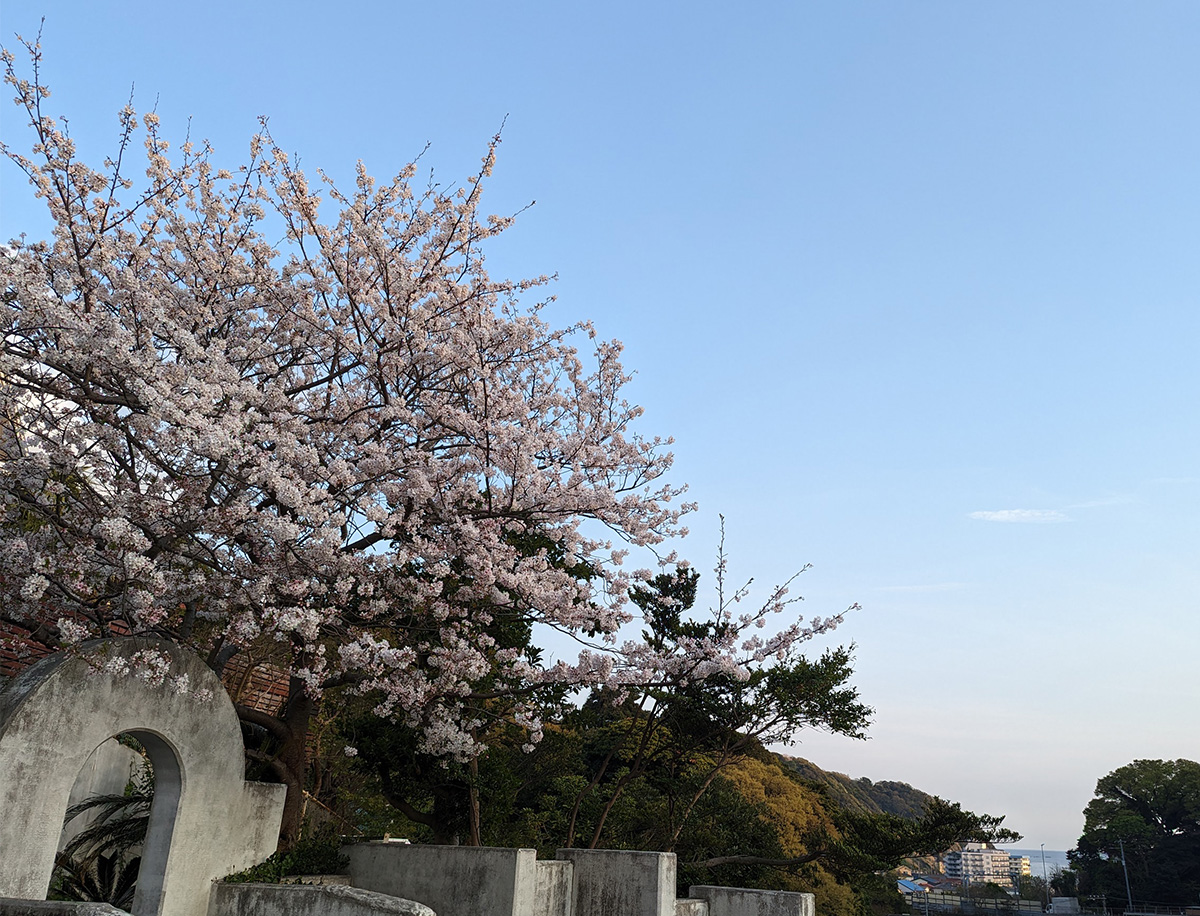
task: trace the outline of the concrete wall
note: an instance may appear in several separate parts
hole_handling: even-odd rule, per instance
[[[689,898],[676,899],[676,857],[670,853],[604,850],[559,849],[555,861],[537,861],[535,850],[415,845],[378,841],[344,846],[342,851],[350,858],[349,879],[355,887],[422,902],[442,916],[815,916],[813,894],[702,886],[691,887]]]
[[[0,916],[129,916],[125,912],[107,904],[58,902],[54,901],[35,901],[4,897],[0,901]]]
[[[573,904],[572,886],[573,870],[571,863],[557,860],[537,861],[534,908],[533,916],[573,916],[574,909]]]
[[[690,886],[689,898],[706,900],[708,905],[708,916],[815,916],[815,899],[813,893],[755,890],[714,886]]]
[[[474,847],[399,844],[384,841],[347,845],[341,851],[350,858],[349,872],[351,883],[356,887],[424,903],[443,916],[535,916],[538,872],[535,850]]]
[[[555,857],[573,864],[573,879],[574,916],[675,916],[676,894],[676,856],[672,853],[602,850],[559,849]]]
[[[0,895],[35,900],[45,899],[70,791],[93,749],[115,734],[132,732],[146,748],[155,771],[156,790],[133,909],[136,916],[205,916],[211,881],[259,862],[275,849],[285,790],[284,786],[244,782],[244,750],[237,716],[219,680],[201,660],[171,644],[145,638],[87,642],[74,654],[55,654],[35,664],[12,681],[0,698],[0,847]],[[168,685],[154,687],[141,678],[108,672],[137,653],[154,650],[169,662],[169,679],[187,676],[191,689],[179,693]],[[202,702],[192,693],[202,688],[212,697]]]
[[[207,916],[436,916],[432,909],[417,902],[346,886],[332,885],[315,885],[231,884],[215,883],[211,892]]]

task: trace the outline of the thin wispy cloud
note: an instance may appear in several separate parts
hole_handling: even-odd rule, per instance
[[[879,586],[876,591],[905,593],[918,592],[942,592],[956,590],[963,588],[965,583],[949,582],[943,583],[905,585]]]
[[[1058,510],[1035,509],[1006,509],[990,511],[984,510],[969,513],[970,518],[993,522],[1026,523],[1043,524],[1069,521],[1070,517]]]

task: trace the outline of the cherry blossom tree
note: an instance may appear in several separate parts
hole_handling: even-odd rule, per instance
[[[112,634],[153,635],[193,647],[219,672],[239,653],[267,651],[289,674],[289,698],[278,716],[240,707],[243,718],[269,730],[282,750],[264,759],[289,787],[284,838],[298,831],[310,724],[325,692],[339,687],[373,698],[376,713],[421,730],[424,751],[462,760],[479,752],[480,695],[511,697],[506,713],[537,736],[538,719],[521,700],[542,685],[646,684],[679,675],[738,671],[739,659],[772,653],[830,624],[789,628],[772,640],[741,640],[738,634],[784,606],[780,599],[678,657],[618,641],[633,583],[651,576],[623,565],[629,550],[656,550],[682,531],[683,488],[666,482],[670,441],[638,433],[641,408],[626,401],[620,343],[599,339],[589,323],[554,329],[525,297],[548,280],[495,281],[484,269],[482,250],[513,219],[483,215],[480,192],[495,163],[496,137],[476,174],[459,189],[417,184],[414,163],[378,182],[359,164],[352,190],[342,190],[321,171],[310,177],[274,140],[263,121],[242,167],[222,170],[207,143],[186,142],[171,152],[155,114],[121,110],[119,148],[98,170],[82,162],[62,120],[47,114],[39,45],[29,43],[30,74],[24,77],[5,50],[6,79],[31,127],[31,152],[2,148],[47,206],[54,228],[48,241],[14,241],[0,252],[5,285],[0,365],[0,618],[22,641],[57,649]],[[531,640],[540,625],[589,643],[575,664],[543,665]],[[128,178],[138,141],[144,150],[144,178]]]

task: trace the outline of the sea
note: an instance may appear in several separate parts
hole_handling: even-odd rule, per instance
[[[1042,876],[1042,850],[1038,848],[1029,849],[1006,847],[1000,847],[1012,855],[1027,856],[1030,861],[1031,873],[1035,876]],[[1066,869],[1068,865],[1066,850],[1061,851],[1047,849],[1044,851],[1045,857],[1045,869],[1048,874],[1053,874],[1056,869]]]

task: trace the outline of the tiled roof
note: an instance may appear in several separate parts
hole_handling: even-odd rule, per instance
[[[43,657],[50,654],[48,649],[26,638],[25,633],[0,621],[0,677],[8,678],[16,675]]]
[[[286,670],[268,662],[253,662],[250,656],[242,654],[233,658],[226,666],[222,679],[233,701],[270,714],[278,714],[288,696],[289,678]],[[14,677],[42,658],[50,654],[51,650],[29,638],[28,631],[8,622],[0,621],[0,678]],[[110,627],[115,631],[120,630],[119,623]],[[124,635],[118,631],[113,635]]]
[[[254,663],[249,655],[241,654],[234,657],[226,666],[222,679],[234,702],[271,714],[278,714],[288,696],[289,678],[287,671],[268,662]]]

